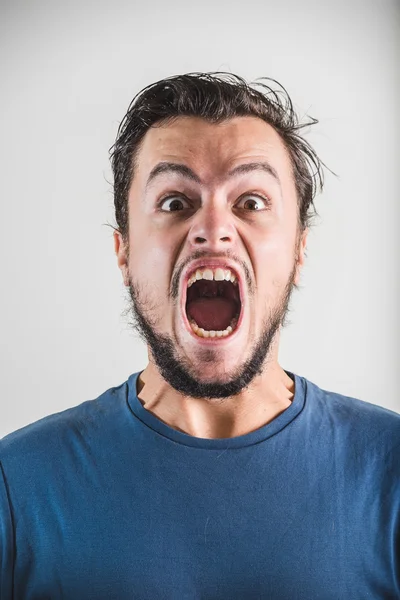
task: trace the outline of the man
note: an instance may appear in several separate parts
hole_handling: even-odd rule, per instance
[[[391,599],[400,597],[400,460],[400,416],[375,405],[323,390],[303,377],[283,369],[278,362],[279,339],[293,288],[299,286],[318,175],[322,187],[321,165],[314,151],[298,134],[300,126],[291,104],[265,85],[250,86],[238,76],[218,74],[190,74],[167,79],[146,87],[133,101],[121,125],[112,154],[117,228],[114,233],[115,254],[130,296],[135,325],[148,345],[148,366],[94,400],[43,419],[9,435],[0,444],[1,473],[0,598],[137,599],[305,599]]]

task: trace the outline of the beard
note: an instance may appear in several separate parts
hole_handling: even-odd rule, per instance
[[[295,280],[297,259],[284,289],[264,321],[259,339],[254,342],[248,359],[237,367],[230,377],[228,382],[220,382],[217,377],[213,382],[202,382],[192,374],[194,370],[186,357],[180,357],[177,352],[176,345],[170,335],[160,333],[157,329],[155,321],[149,316],[155,309],[150,309],[151,303],[144,296],[139,284],[134,283],[130,277],[128,286],[130,301],[126,312],[133,317],[132,326],[147,345],[154,361],[163,379],[177,391],[188,397],[208,399],[225,399],[236,395],[249,386],[255,377],[262,374],[276,335],[280,328],[286,326],[290,301],[293,289],[297,287]],[[202,355],[202,360],[207,363],[215,363],[217,350],[205,349]]]

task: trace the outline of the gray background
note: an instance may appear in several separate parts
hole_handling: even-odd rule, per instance
[[[226,1],[210,3],[168,2],[2,2],[0,18],[1,62],[1,159],[1,294],[0,298],[1,360],[0,436],[44,416],[98,396],[147,364],[146,349],[122,316],[126,295],[113,251],[112,230],[104,224],[113,222],[113,204],[108,150],[132,96],[144,86],[166,76],[191,71],[231,70],[250,80],[263,76],[274,77],[287,88],[300,115],[310,114],[321,121],[305,134],[326,164],[341,177],[337,179],[327,172],[324,193],[315,200],[321,217],[311,234],[301,290],[293,296],[290,326],[283,332],[280,356],[281,366],[309,378],[322,387],[356,397],[400,412],[400,400],[397,382],[399,362],[399,182],[400,3],[388,0],[296,2]]]

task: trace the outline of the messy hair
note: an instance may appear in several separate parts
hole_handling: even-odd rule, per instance
[[[318,214],[315,208],[314,199],[318,189],[322,192],[324,181],[322,165],[326,166],[318,157],[315,151],[308,142],[299,135],[299,129],[318,123],[317,119],[310,117],[308,121],[300,123],[288,93],[275,79],[261,77],[276,84],[282,89],[277,91],[258,80],[250,84],[240,76],[225,72],[203,73],[196,72],[166,78],[147,86],[134,97],[118,129],[116,141],[110,150],[110,155],[114,180],[114,195],[115,217],[118,229],[126,243],[128,242],[128,194],[137,166],[137,159],[142,140],[150,127],[167,123],[180,116],[200,117],[211,123],[217,124],[232,118],[242,116],[257,116],[273,127],[280,136],[289,154],[298,201],[298,221],[300,232],[310,226],[312,218]]]

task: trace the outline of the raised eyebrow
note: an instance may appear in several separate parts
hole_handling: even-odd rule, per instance
[[[163,161],[154,166],[150,172],[145,187],[147,189],[152,181],[162,174],[169,173],[177,173],[186,178],[198,184],[202,184],[200,177],[191,169],[187,166],[183,164]],[[267,173],[274,178],[281,188],[281,183],[276,169],[269,163],[265,161],[256,161],[258,162],[245,163],[237,166],[228,172],[227,176],[224,180],[243,174],[255,171],[262,171]]]
[[[167,173],[177,173],[181,175],[185,178],[200,184],[202,183],[201,180],[195,172],[184,164],[168,162],[160,162],[152,168],[148,177],[146,184],[146,190],[153,181],[162,174]]]
[[[228,173],[228,178],[247,173],[255,171],[262,171],[267,173],[275,179],[275,180],[281,189],[281,182],[278,174],[276,169],[269,162],[263,161],[258,161],[256,162],[246,163],[239,165],[230,171]]]

